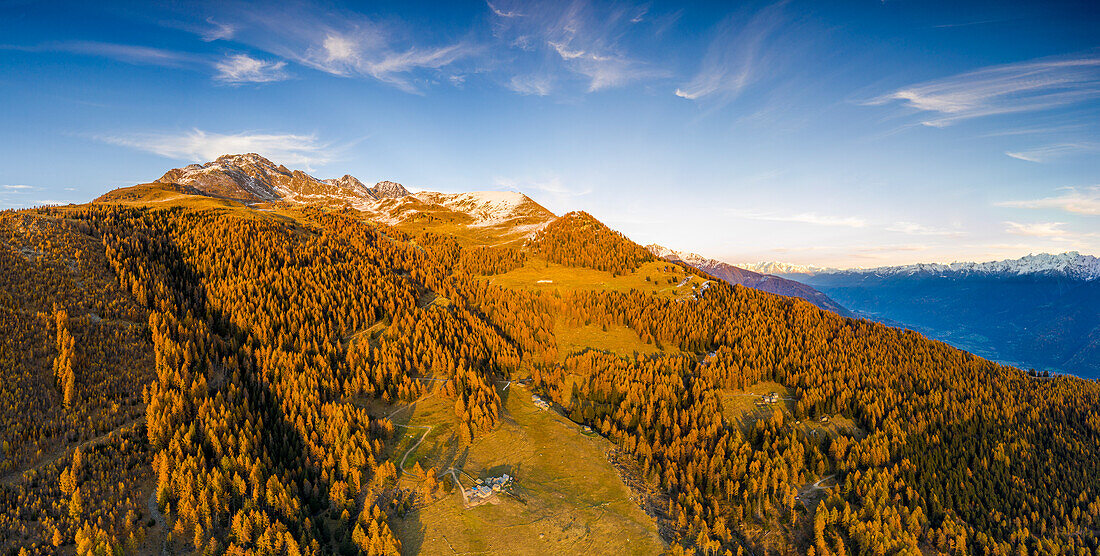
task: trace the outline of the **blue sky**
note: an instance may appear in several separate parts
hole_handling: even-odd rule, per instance
[[[1042,252],[1100,253],[1100,5],[1095,2],[927,2],[918,0],[685,4],[679,3],[493,2],[273,3],[65,3],[0,1],[0,207],[89,200],[115,187],[150,181],[170,168],[232,152],[256,152],[324,178],[351,173],[367,183],[388,178],[415,188],[445,191],[519,189],[558,213],[585,209],[632,238],[735,262],[767,260],[834,266],[871,266],[922,261],[989,260]]]

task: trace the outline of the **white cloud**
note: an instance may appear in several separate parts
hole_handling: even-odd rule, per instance
[[[942,127],[964,119],[1003,114],[1039,111],[1063,107],[1100,98],[1100,55],[1092,53],[1085,55],[1039,59],[990,67],[937,80],[912,85],[870,100],[868,104],[878,105],[899,101],[904,105],[919,111],[932,113],[936,116],[923,122],[927,126]]]
[[[1065,156],[1078,153],[1098,150],[1098,146],[1088,143],[1062,143],[1043,146],[1020,151],[1006,151],[1005,154],[1010,157],[1025,161],[1039,163],[1047,162]]]
[[[277,62],[255,59],[246,54],[235,54],[215,64],[218,73],[214,79],[225,82],[237,84],[242,83],[262,83],[286,80],[289,76],[285,71],[286,62],[281,61]]]
[[[552,78],[542,75],[525,75],[523,76],[513,76],[506,86],[513,91],[522,94],[528,95],[545,96],[551,93],[553,89]]]
[[[963,232],[956,230],[941,229],[927,226],[916,223],[901,221],[887,227],[887,231],[902,233],[912,235],[937,236],[962,236]]]
[[[217,22],[212,18],[207,18],[206,22],[212,26],[211,28],[204,30],[199,33],[202,39],[207,42],[230,39],[234,36],[236,30],[234,26]]]
[[[370,77],[394,86],[406,92],[418,94],[422,92],[416,81],[415,73],[420,70],[440,70],[462,59],[472,56],[476,49],[468,44],[460,43],[431,48],[413,47],[400,51],[391,49],[382,35],[375,31],[362,31],[343,33],[328,31],[320,41],[320,45],[308,49],[303,53],[292,53],[300,63],[330,74],[346,77]],[[453,82],[448,75],[448,81]]]
[[[320,144],[314,135],[249,133],[221,134],[194,129],[183,133],[153,133],[101,136],[95,138],[106,143],[145,151],[169,158],[194,162],[211,161],[224,154],[254,152],[285,164],[302,166],[308,169],[315,165],[323,165],[331,160],[332,154],[328,145]]]
[[[691,100],[711,98],[719,102],[729,102],[735,99],[748,87],[774,74],[792,54],[797,40],[805,40],[804,34],[793,32],[789,19],[782,10],[785,3],[781,2],[762,9],[743,23],[731,16],[718,25],[701,62],[699,70],[692,79],[675,90],[675,96]],[[773,43],[783,42],[781,47]]]
[[[268,61],[256,59],[246,54],[234,54],[218,60],[210,55],[168,50],[143,46],[87,41],[70,41],[27,47],[1,47],[33,52],[60,52],[108,58],[132,64],[176,68],[205,72],[211,69],[215,71],[213,79],[228,83],[264,82],[279,81],[289,78],[285,69],[286,61]]]
[[[820,215],[812,212],[800,213],[791,215],[750,211],[730,211],[733,215],[743,218],[754,220],[801,223],[821,226],[862,228],[867,225],[863,219],[855,217],[842,217],[826,215]]]
[[[1050,239],[1067,239],[1070,233],[1063,228],[1066,224],[1061,222],[1018,223],[1010,221],[1005,221],[1007,226],[1006,231],[1013,234]]]
[[[1009,201],[999,202],[996,206],[1015,208],[1038,209],[1054,209],[1070,213],[1095,216],[1100,216],[1100,184],[1088,187],[1079,188],[1071,187],[1063,188],[1064,194],[1032,200]]]
[[[20,184],[15,184],[11,185],[0,185],[0,189],[11,190],[27,190],[34,189],[32,186]]]
[[[560,69],[585,78],[588,92],[595,92],[651,78],[666,76],[667,72],[628,54],[623,46],[624,38],[637,23],[630,21],[638,15],[637,8],[597,5],[579,1],[569,2],[548,1],[524,4],[523,18],[504,16],[515,12],[490,5],[497,17],[494,21],[494,36],[504,44],[532,54],[539,54],[560,62]],[[524,94],[531,94],[524,88],[509,87]]]
[[[523,17],[524,14],[514,11],[506,11],[496,8],[492,3],[487,0],[486,2],[491,12],[500,17],[507,18]]]
[[[660,76],[664,73],[635,60],[615,54],[602,54],[581,49],[571,49],[569,43],[560,43],[548,41],[548,45],[552,47],[562,60],[566,62],[572,70],[589,78],[588,92],[593,92],[626,84],[643,78]]]
[[[420,94],[427,86],[438,83],[453,83],[452,76],[465,73],[456,63],[476,56],[480,49],[465,40],[437,45],[425,44],[424,37],[432,36],[427,30],[409,28],[399,20],[387,21],[383,24],[360,13],[338,9],[320,9],[307,3],[261,8],[239,5],[233,16],[247,22],[247,26],[236,33],[234,39],[253,48],[325,73],[342,77],[375,79],[410,93]]]
[[[355,41],[348,37],[335,34],[331,34],[326,36],[322,44],[326,57],[327,62],[338,62],[349,63],[358,59],[358,46]]]
[[[148,65],[168,67],[189,67],[205,65],[207,59],[199,55],[150,47],[93,41],[62,41],[30,46],[0,45],[0,50],[15,50],[29,52],[63,52],[82,55],[103,57],[137,65]]]

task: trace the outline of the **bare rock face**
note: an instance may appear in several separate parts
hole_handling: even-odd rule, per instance
[[[319,179],[299,170],[291,170],[282,165],[278,165],[255,153],[234,155],[224,155],[214,161],[203,164],[194,164],[168,171],[156,181],[194,187],[206,195],[230,199],[248,203],[263,202],[288,202],[298,204],[319,204],[329,206],[356,206],[385,198],[400,198],[410,194],[401,184],[387,181],[381,182],[370,189],[352,175],[329,179]]]
[[[394,198],[401,198],[410,195],[410,192],[404,188],[401,184],[390,181],[379,181],[371,190],[375,198],[379,199]]]
[[[453,219],[461,225],[489,229],[509,237],[526,237],[540,229],[555,218],[554,214],[521,193],[497,191],[462,193],[409,192],[402,184],[391,181],[381,181],[370,187],[351,175],[327,179],[319,179],[300,170],[291,170],[254,153],[221,156],[212,162],[190,165],[167,171],[157,182],[183,188],[198,194],[232,200],[250,204],[276,202],[337,208],[354,208],[389,224],[399,223],[427,212]]]

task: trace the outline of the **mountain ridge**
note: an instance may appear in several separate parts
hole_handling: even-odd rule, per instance
[[[806,284],[771,274],[752,271],[714,259],[710,259],[696,253],[682,253],[656,244],[652,244],[645,247],[656,256],[666,260],[682,262],[732,284],[736,284],[776,294],[801,298],[820,308],[838,313],[843,316],[853,316],[851,312],[825,294]]]
[[[169,170],[153,183],[179,186],[188,194],[196,194],[239,202],[251,206],[267,203],[287,203],[293,205],[317,205],[333,208],[353,208],[391,226],[414,221],[436,223],[441,222],[476,229],[494,231],[494,237],[508,239],[525,238],[541,229],[557,216],[522,193],[505,191],[482,191],[459,193],[449,193],[426,191],[411,192],[400,183],[388,180],[380,181],[369,187],[348,173],[338,178],[320,179],[300,170],[291,170],[256,153],[223,155],[210,162],[189,165]],[[111,199],[108,193],[101,200]]]
[[[771,273],[779,275],[810,275],[851,273],[856,274],[904,275],[957,273],[964,274],[1011,274],[1015,275],[1060,274],[1076,279],[1088,281],[1100,278],[1100,257],[1089,255],[1083,255],[1077,251],[1070,251],[1057,254],[1043,253],[1031,254],[1015,259],[1007,259],[983,262],[958,261],[946,264],[942,263],[918,263],[903,265],[844,269],[790,264],[771,261],[738,265],[753,271]]]

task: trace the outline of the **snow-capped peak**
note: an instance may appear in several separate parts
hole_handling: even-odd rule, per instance
[[[650,251],[654,256],[665,259],[682,261],[692,266],[706,265],[711,264],[722,264],[722,262],[714,259],[710,259],[696,253],[686,253],[673,250],[657,244],[646,245],[646,249]]]
[[[756,272],[766,274],[815,274],[836,271],[836,269],[805,265],[800,265],[771,261],[766,262],[748,263],[737,264],[739,267]]]
[[[954,262],[949,264],[925,263],[893,267],[883,267],[859,271],[882,274],[957,273],[1006,274],[1011,275],[1050,274],[1061,274],[1073,278],[1087,281],[1100,278],[1100,258],[1074,251],[1058,254],[1031,254],[1017,259],[983,262]]]

